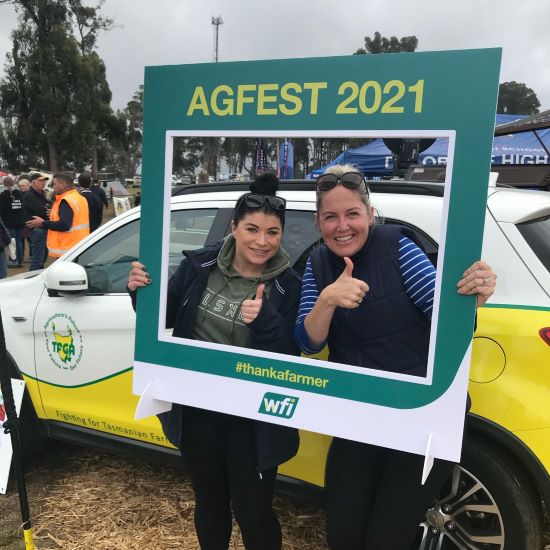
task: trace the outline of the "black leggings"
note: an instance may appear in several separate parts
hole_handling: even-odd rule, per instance
[[[183,419],[183,457],[188,467],[195,493],[195,526],[201,550],[227,550],[231,536],[232,524],[231,508],[240,529],[246,550],[280,550],[282,542],[280,525],[272,509],[273,492],[277,469],[272,469],[258,474],[257,467],[254,422],[248,419],[192,408],[186,408]]]
[[[440,489],[451,474],[454,463],[436,459],[425,485],[420,485],[424,457],[417,455],[337,438],[334,438],[328,455],[326,472],[327,514],[327,542],[331,550],[409,550],[419,525]]]

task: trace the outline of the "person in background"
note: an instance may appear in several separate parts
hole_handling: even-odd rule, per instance
[[[47,246],[49,256],[57,258],[62,255],[90,233],[88,203],[75,188],[72,175],[66,172],[62,172],[54,175],[53,186],[55,196],[48,221],[40,216],[33,216],[26,224],[30,229],[41,228],[47,230]]]
[[[11,176],[5,176],[3,182],[5,189],[0,196],[0,215],[9,231],[12,238],[15,238],[16,248],[16,260],[8,264],[11,267],[21,267],[23,264],[23,246],[22,239],[24,227],[25,227],[22,203],[23,195],[19,189],[14,188],[15,182]]]
[[[45,195],[45,188],[47,177],[37,173],[30,174],[30,185],[29,190],[23,195],[23,209],[25,222],[30,221],[34,217],[38,217],[42,219],[48,219],[50,204]],[[29,231],[29,238],[31,245],[32,256],[29,271],[43,269],[46,256],[46,243],[47,229],[40,227],[33,228],[27,227]]]
[[[29,256],[32,256],[32,250],[29,235],[30,231],[26,226],[23,228],[22,239],[22,257],[25,258],[25,242],[27,242],[29,251]],[[18,180],[17,185],[23,196],[23,204],[25,195],[29,189],[30,185],[29,179],[20,177]]]
[[[233,213],[231,234],[221,242],[198,250],[184,252],[185,257],[168,283],[166,327],[173,327],[173,336],[248,348],[296,355],[298,351],[292,337],[300,290],[299,277],[289,266],[289,257],[280,247],[285,217],[286,200],[275,195],[279,179],[269,173],[256,178],[249,192],[239,197]],[[294,456],[298,448],[298,434],[296,429],[202,409],[174,404],[171,412],[159,415],[166,437],[179,448],[189,471],[195,493],[195,525],[201,550],[228,550],[232,528],[232,509],[239,525],[246,550],[280,550],[282,545],[281,528],[272,507],[273,492],[278,465]],[[128,288],[135,308],[137,290],[151,283],[144,266],[135,261],[129,276]]]
[[[98,195],[94,194],[90,187],[91,187],[91,175],[87,172],[83,172],[78,177],[78,183],[81,189],[81,195],[87,200],[90,219],[90,232],[95,231],[100,226],[102,222],[103,206]]]
[[[426,376],[431,317],[435,285],[435,268],[413,239],[413,234],[398,226],[376,224],[367,186],[361,173],[351,165],[335,165],[316,179],[318,225],[325,244],[313,250],[307,263],[302,283],[302,294],[295,332],[296,341],[306,354],[316,353],[328,343],[329,361],[413,376]],[[443,485],[451,475],[454,463],[436,459],[425,484],[420,484],[424,456],[334,437],[327,458],[325,489],[327,497],[327,540],[330,550],[406,550],[410,548],[420,523]],[[483,305],[494,291],[496,275],[484,261],[478,261],[466,269],[456,288],[459,294],[476,296],[478,306]]]
[[[23,195],[28,191],[30,186],[30,182],[28,179],[24,178],[25,179],[19,179],[17,184],[19,189]]]
[[[136,207],[140,205],[141,201],[141,195],[139,191],[135,194],[134,199],[134,207]]]
[[[0,215],[0,279],[7,277],[8,265],[8,247],[11,240],[11,236]]]
[[[100,184],[99,180],[95,179],[91,188],[92,192],[98,196],[105,209],[109,208],[108,207],[108,200],[106,194],[104,190],[100,185]]]

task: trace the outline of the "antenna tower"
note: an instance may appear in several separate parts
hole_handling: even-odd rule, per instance
[[[213,17],[212,15],[211,22],[214,27],[214,43],[213,54],[214,62],[218,62],[219,54],[219,25],[223,24],[223,20],[221,16]]]

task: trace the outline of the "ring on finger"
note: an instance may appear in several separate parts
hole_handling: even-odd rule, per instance
[[[483,283],[485,286],[488,282],[489,281],[489,277],[483,277]]]
[[[361,297],[360,297],[356,300],[357,304],[360,304],[361,303],[363,298]]]

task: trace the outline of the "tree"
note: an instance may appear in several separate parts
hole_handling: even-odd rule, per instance
[[[125,120],[126,132],[126,145],[125,150],[127,155],[127,159],[125,164],[127,176],[132,177],[135,175],[138,166],[141,161],[142,149],[143,123],[144,95],[144,88],[141,84],[124,110],[120,115]]]
[[[194,174],[201,162],[201,156],[205,146],[203,139],[199,138],[189,138],[180,137],[174,138],[173,157],[173,172],[180,175],[189,174]]]
[[[526,86],[524,83],[519,83],[515,81],[503,83],[499,85],[499,94],[497,108],[497,112],[503,114],[507,113],[514,114],[532,115],[539,112],[540,103],[534,91]]]
[[[240,174],[245,171],[251,174],[253,167],[252,156],[254,151],[255,139],[253,138],[240,138],[231,137],[229,138],[225,138],[222,147],[222,152],[228,165],[230,172]],[[247,161],[250,161],[250,169],[247,165]]]
[[[399,39],[393,35],[388,39],[382,36],[377,30],[373,38],[365,37],[365,48],[361,48],[356,51],[354,55],[390,53],[411,52],[416,51],[418,44],[418,40],[416,36],[407,36]]]
[[[12,49],[6,64],[6,76],[0,84],[0,99],[2,123],[2,146],[17,145],[16,164],[21,163],[26,155],[27,165],[46,164],[53,172],[61,168],[81,168],[90,163],[96,167],[96,137],[100,136],[101,128],[110,126],[106,119],[113,116],[110,106],[111,95],[105,76],[105,66],[94,50],[97,30],[110,28],[112,21],[97,15],[98,7],[83,7],[80,0],[58,0],[54,1],[36,0],[0,0],[0,3],[13,3],[19,15],[19,26],[12,34]],[[74,27],[78,28],[80,42],[73,34]],[[16,135],[20,136],[18,144]]]

